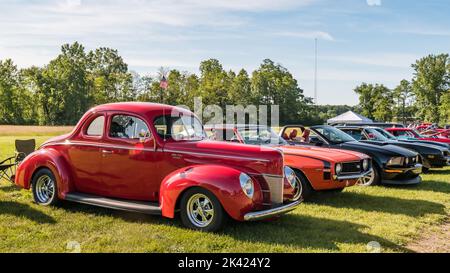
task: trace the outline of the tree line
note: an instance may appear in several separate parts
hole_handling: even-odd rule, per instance
[[[142,76],[129,70],[127,65],[115,49],[102,47],[88,52],[79,42],[62,45],[60,54],[43,67],[32,67],[20,69],[9,59],[0,62],[0,124],[73,125],[91,107],[105,103],[124,101],[141,101],[179,105],[185,105],[193,109],[194,97],[202,97],[204,105],[216,104],[225,109],[225,105],[270,105],[275,104],[279,105],[280,117],[284,123],[302,121],[309,123],[314,122],[317,118],[311,114],[314,107],[310,98],[304,96],[303,91],[289,71],[279,64],[267,59],[250,75],[246,70],[242,69],[238,72],[226,71],[218,60],[211,59],[201,62],[198,75],[173,69],[169,71],[161,70],[159,76]],[[161,75],[167,76],[168,86],[167,90],[161,90],[160,85]]]
[[[199,75],[183,71],[160,69],[158,76],[140,75],[130,70],[116,49],[101,47],[88,52],[79,42],[63,45],[58,56],[42,67],[32,67],[20,69],[9,59],[0,61],[0,124],[23,125],[74,125],[89,108],[100,104],[123,101],[140,101],[162,103],[173,105],[185,105],[193,110],[195,97],[201,97],[204,105],[217,105],[224,109],[226,105],[279,105],[280,124],[299,123],[307,125],[324,123],[327,119],[351,110],[380,121],[403,120],[418,118],[424,121],[441,122],[450,122],[449,59],[448,55],[431,55],[417,61],[413,66],[415,70],[414,78],[410,81],[403,80],[398,87],[392,90],[380,84],[362,84],[355,89],[360,101],[359,106],[333,105],[314,105],[311,98],[305,96],[297,81],[285,67],[268,59],[264,60],[258,68],[250,74],[244,68],[239,71],[225,70],[220,62],[214,58],[200,62]],[[160,83],[162,76],[167,76],[168,90],[161,90]]]
[[[443,125],[450,123],[450,59],[448,54],[441,54],[437,55],[429,55],[418,60],[412,65],[414,72],[411,80],[402,79],[396,88],[390,89],[381,84],[370,84],[364,83],[356,87],[354,90],[359,96],[359,105],[361,113],[365,116],[380,121],[394,121],[406,123],[416,121],[421,121],[430,122]]]

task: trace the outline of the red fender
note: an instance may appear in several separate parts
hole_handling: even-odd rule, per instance
[[[239,177],[242,172],[233,168],[219,165],[197,165],[181,169],[174,172],[167,176],[162,183],[160,189],[160,204],[163,216],[170,218],[174,218],[177,202],[180,198],[182,193],[186,190],[193,187],[200,187],[208,190],[216,196],[229,216],[238,221],[243,221],[245,214],[261,208],[263,201],[262,191],[258,182],[254,179],[255,192],[252,200],[244,194],[240,185]]]
[[[27,157],[18,167],[16,172],[15,183],[18,186],[26,189],[30,189],[33,176],[36,171],[40,168],[47,168],[51,170],[57,180],[58,194],[58,198],[65,199],[65,194],[74,190],[68,164],[64,157],[55,149],[48,148],[36,151]]]

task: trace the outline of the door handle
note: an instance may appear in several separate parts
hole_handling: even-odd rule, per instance
[[[172,158],[176,159],[180,159],[183,157],[181,156],[183,155],[174,153],[170,155],[172,156]]]
[[[113,154],[113,151],[111,150],[102,150],[102,154],[106,155],[107,154]]]

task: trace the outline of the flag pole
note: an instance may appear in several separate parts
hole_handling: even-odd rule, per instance
[[[318,51],[318,40],[319,39],[315,38],[315,64],[314,81],[314,101],[317,106],[318,102],[317,85],[317,74],[318,68],[317,70],[318,61],[317,63]]]

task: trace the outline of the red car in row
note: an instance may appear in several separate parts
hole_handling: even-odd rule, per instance
[[[302,185],[298,173],[285,164],[283,153],[277,149],[207,140],[202,124],[193,113],[184,109],[165,105],[146,103],[119,103],[98,106],[90,110],[84,115],[71,133],[48,140],[35,152],[28,156],[18,167],[14,182],[21,187],[32,190],[35,202],[42,205],[52,205],[61,200],[65,200],[116,209],[160,215],[173,219],[178,211],[183,224],[190,228],[206,231],[213,231],[222,227],[228,217],[238,221],[250,221],[271,218],[295,209],[301,202]],[[332,177],[335,173],[329,169],[329,173]],[[360,161],[364,157],[354,156]]]
[[[430,135],[423,135],[416,131],[416,130],[409,128],[386,128],[385,130],[397,137],[399,139],[406,139],[404,140],[416,139],[430,141],[444,143],[450,144],[450,138],[444,137],[441,136],[442,132],[440,132]]]

